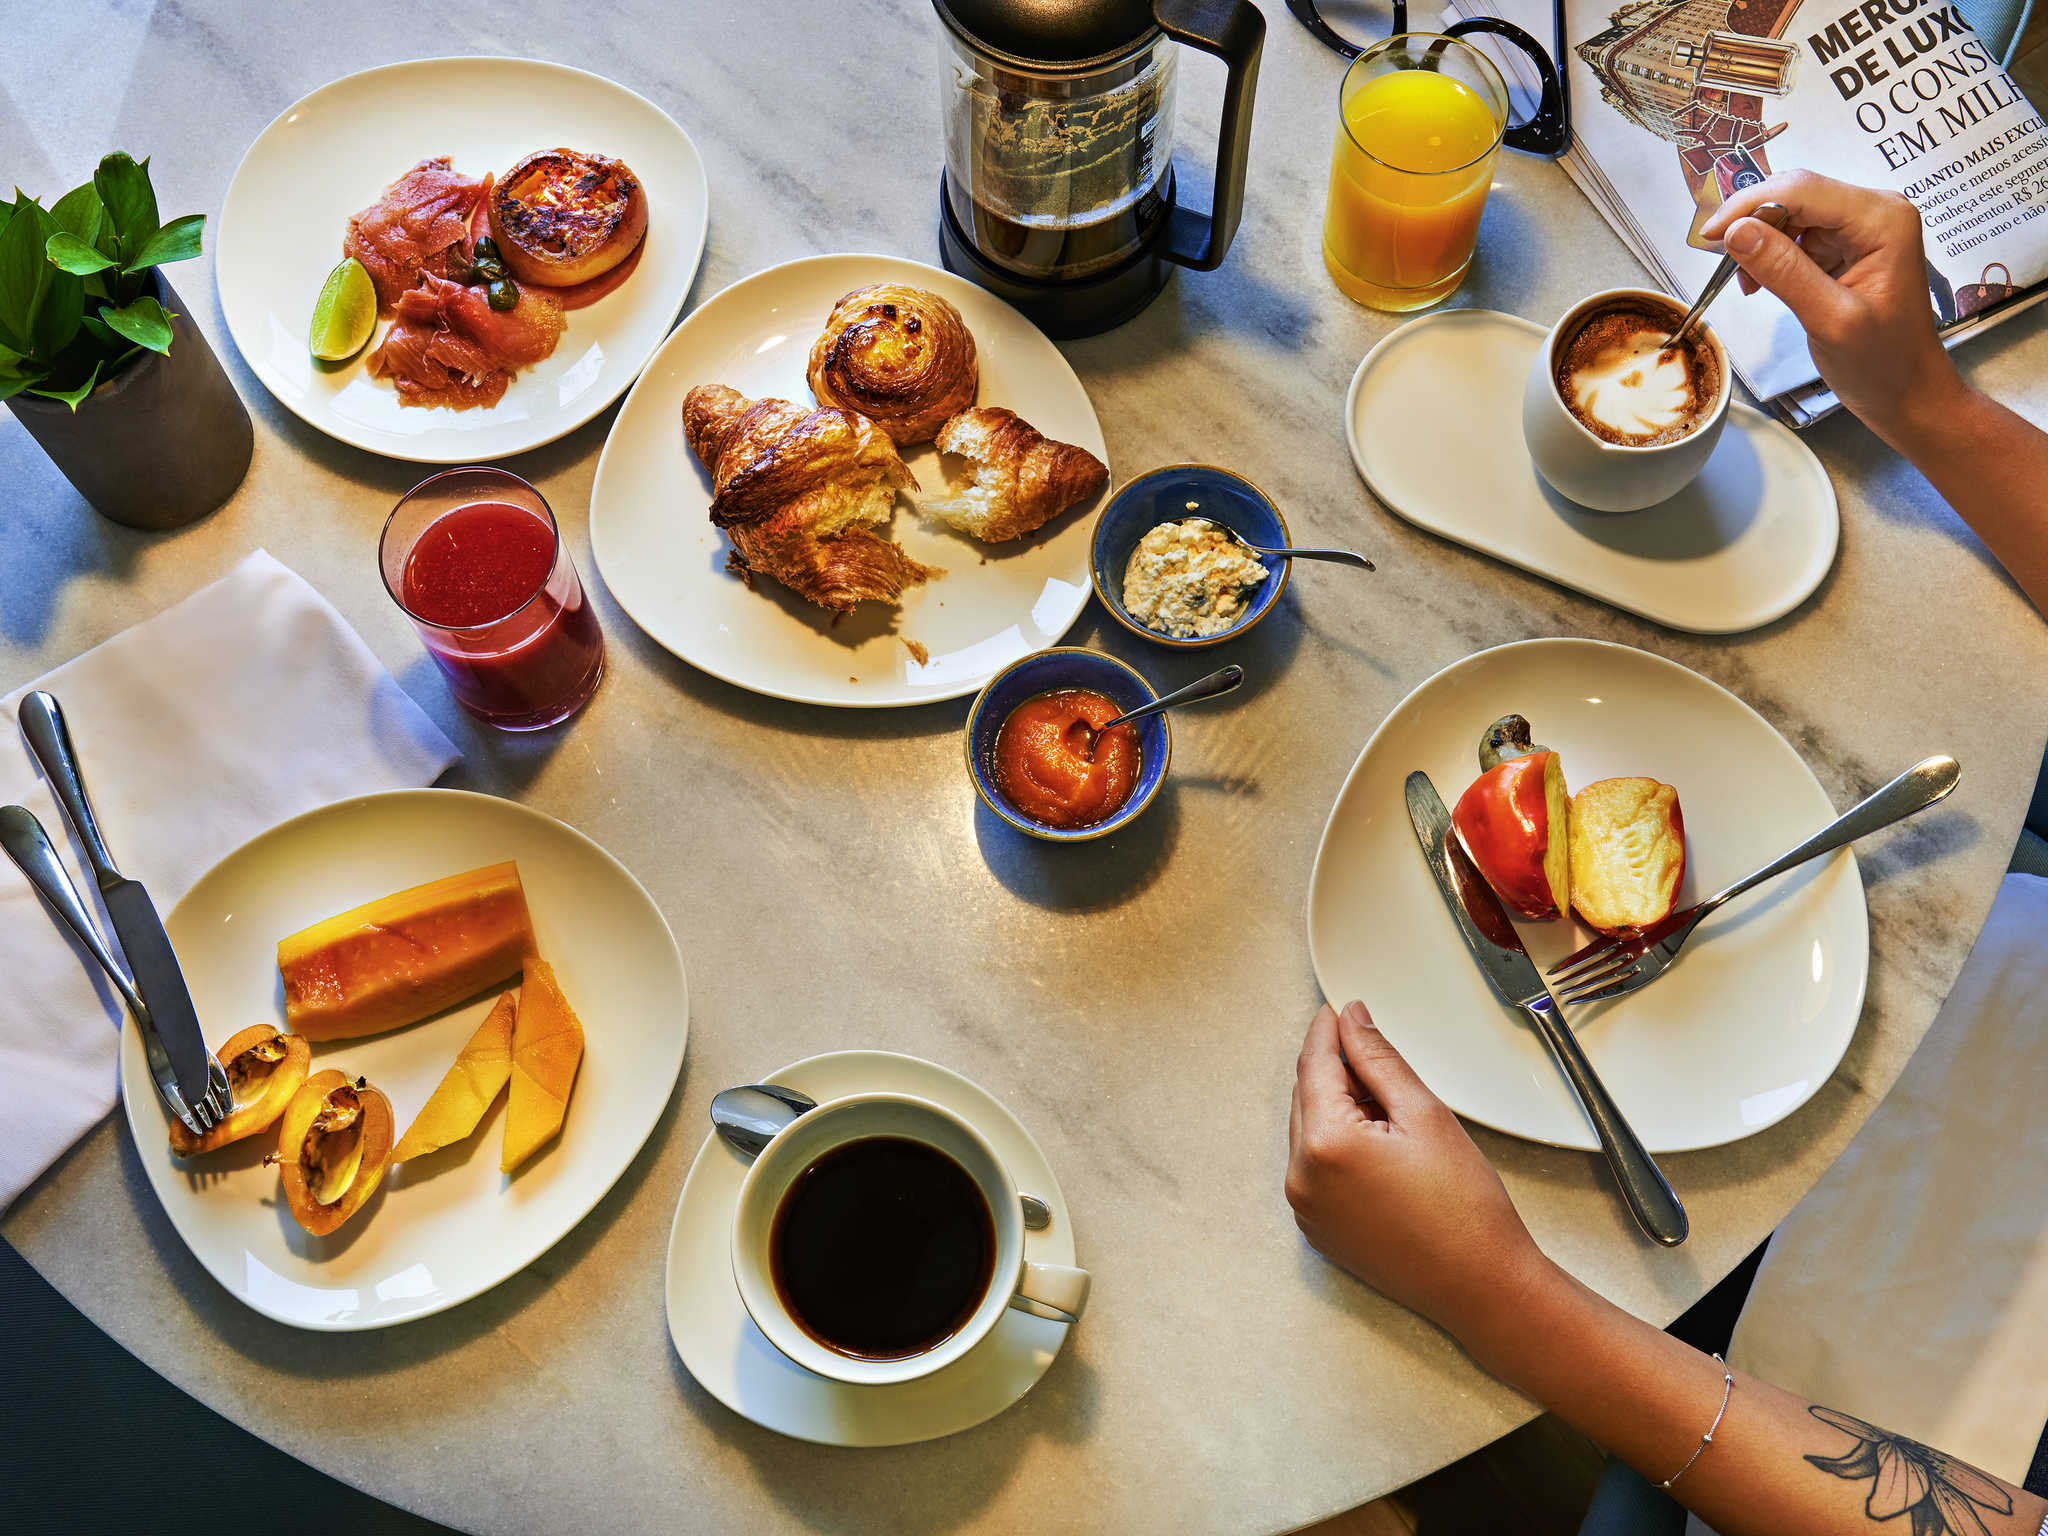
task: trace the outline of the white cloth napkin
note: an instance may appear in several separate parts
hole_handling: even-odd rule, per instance
[[[350,796],[431,783],[459,753],[407,696],[341,616],[298,575],[259,550],[225,577],[27,685],[49,689],[63,706],[94,810],[118,867],[144,884],[163,913],[213,864],[253,835],[293,815]],[[117,996],[10,862],[0,861],[0,1212],[114,1105],[122,1009]],[[26,687],[0,700],[0,801],[24,804],[39,817],[108,938],[89,873],[76,857],[75,840],[18,732],[15,709]]]

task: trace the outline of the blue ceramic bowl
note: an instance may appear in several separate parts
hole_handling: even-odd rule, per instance
[[[964,745],[968,769],[980,799],[1001,819],[1026,834],[1053,842],[1082,842],[1113,833],[1134,819],[1155,797],[1166,775],[1171,755],[1170,727],[1165,714],[1152,715],[1131,725],[1140,738],[1141,765],[1137,783],[1122,808],[1101,823],[1075,829],[1058,829],[1026,815],[1004,799],[995,782],[993,767],[996,737],[1012,709],[1032,697],[1067,688],[1086,688],[1105,695],[1125,711],[1155,700],[1157,694],[1139,673],[1115,657],[1078,647],[1060,647],[1037,652],[1022,658],[992,678],[977,697],[965,722]]]
[[[1225,526],[1249,543],[1269,548],[1287,547],[1290,538],[1282,514],[1266,495],[1242,476],[1214,466],[1182,463],[1153,470],[1118,489],[1098,516],[1091,548],[1091,574],[1096,595],[1111,615],[1129,631],[1159,645],[1188,649],[1211,646],[1240,636],[1260,622],[1275,606],[1288,581],[1291,562],[1269,560],[1266,582],[1249,594],[1244,612],[1228,630],[1211,637],[1175,638],[1152,630],[1130,614],[1121,601],[1125,568],[1142,536],[1161,523],[1201,517]]]

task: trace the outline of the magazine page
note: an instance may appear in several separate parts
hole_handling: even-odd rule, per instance
[[[1919,0],[1575,0],[1566,13],[1574,146],[1566,167],[1650,268],[1687,299],[1698,292],[1719,256],[1696,232],[1727,195],[1778,170],[1802,166],[1839,179],[1897,190],[1916,202],[1927,225],[1929,305],[1944,330],[1971,331],[2048,276],[2048,136],[2042,120],[1952,4]],[[1827,406],[1797,321],[1767,293],[1747,300],[1733,286],[1708,312],[1751,392],[1764,400],[1796,392],[1795,420],[1822,414]],[[1548,44],[1553,32],[1550,0],[1456,0],[1459,12],[1498,14]]]

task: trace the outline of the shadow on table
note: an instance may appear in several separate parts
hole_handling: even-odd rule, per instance
[[[1080,1353],[1078,1337],[1070,1339],[1040,1382],[1020,1402],[982,1424],[943,1439],[896,1447],[837,1447],[801,1442],[760,1426],[727,1408],[697,1383],[671,1347],[670,1366],[684,1402],[715,1442],[738,1447],[754,1465],[757,1484],[813,1531],[839,1533],[891,1532],[893,1536],[936,1536],[970,1523],[1006,1485],[1031,1441],[1042,1436],[1071,1445],[1093,1435],[1101,1398],[1097,1374]]]
[[[690,1070],[687,1058],[675,1089],[645,1144],[596,1207],[526,1268],[479,1295],[430,1319],[399,1326],[346,1333],[319,1333],[279,1324],[244,1305],[216,1282],[180,1238],[151,1187],[126,1127],[116,1129],[121,1170],[140,1222],[171,1285],[224,1344],[270,1368],[317,1382],[374,1376],[411,1367],[495,1333],[551,1286],[554,1276],[579,1264],[634,1200],[674,1133]],[[467,1382],[450,1382],[451,1402],[437,1402],[418,1395],[418,1385],[409,1385],[406,1406],[411,1417],[426,1421],[442,1413],[463,1411]]]

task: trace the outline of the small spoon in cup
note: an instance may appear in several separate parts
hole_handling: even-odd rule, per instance
[[[1234,663],[1147,704],[1118,716],[1098,727],[1092,726],[1085,720],[1076,720],[1068,727],[1068,736],[1084,757],[1091,760],[1102,736],[1110,729],[1182,704],[1212,698],[1236,689],[1244,680],[1244,670]]]
[[[1737,264],[1733,256],[1725,254],[1695,301],[1678,325],[1659,347],[1660,352],[1676,346],[1695,324],[1737,271]],[[1762,203],[1747,216],[1759,219],[1774,229],[1781,229],[1789,214],[1787,206],[1774,202]]]

